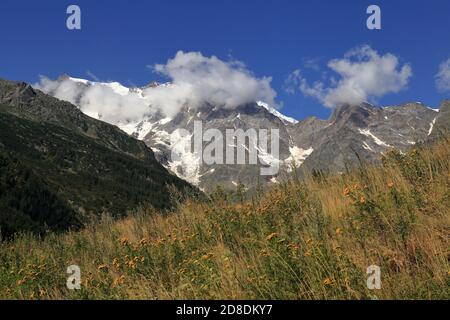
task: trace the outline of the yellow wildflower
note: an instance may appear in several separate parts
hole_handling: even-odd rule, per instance
[[[113,285],[113,287],[117,287],[119,285],[123,284],[125,279],[125,277],[126,276],[122,275],[120,276],[114,280]]]
[[[119,239],[119,243],[123,246],[125,246],[129,244],[129,239],[126,237],[122,237]]]
[[[118,259],[116,258],[114,258],[112,263],[113,267],[118,268],[120,268],[120,263]]]
[[[343,194],[344,196],[348,196],[350,194],[350,190],[348,187],[344,189]]]
[[[107,265],[106,264],[102,264],[100,265],[96,268],[100,271],[105,270],[103,269],[107,269]]]
[[[324,285],[329,286],[333,285],[335,284],[335,280],[334,279],[326,278],[323,282]]]
[[[140,245],[143,246],[147,245],[148,241],[148,239],[144,237],[144,239],[143,237],[140,241]]]
[[[266,240],[269,241],[276,237],[278,237],[278,233],[273,233],[269,235],[266,237]]]

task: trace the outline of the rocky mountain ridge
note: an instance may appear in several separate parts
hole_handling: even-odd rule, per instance
[[[260,184],[271,184],[280,182],[294,169],[302,172],[316,170],[327,172],[342,172],[361,161],[377,162],[385,152],[391,148],[396,148],[403,152],[420,142],[431,138],[440,130],[448,130],[448,101],[444,101],[440,110],[430,108],[418,102],[380,108],[365,102],[358,106],[344,105],[336,108],[329,119],[324,120],[313,117],[300,121],[288,117],[260,100],[231,109],[223,108],[205,103],[202,107],[192,108],[186,105],[174,117],[167,117],[161,112],[151,112],[137,121],[116,124],[123,130],[151,147],[160,163],[184,179],[207,191],[211,191],[216,187],[235,188],[240,184],[250,188]],[[204,130],[217,129],[225,136],[227,129],[244,130],[279,129],[279,156],[275,158],[259,152],[257,165],[216,164],[206,165],[193,150],[182,153],[181,159],[173,161],[171,154],[183,138],[178,134],[177,129],[184,129],[193,134],[195,121],[201,121]],[[124,95],[132,93],[145,94],[142,88],[128,88],[116,83],[96,83],[70,77],[81,86],[109,86],[119,94]],[[262,176],[258,173],[260,167],[276,161],[280,167],[279,173],[271,176]],[[170,86],[170,83],[152,83],[151,86]]]

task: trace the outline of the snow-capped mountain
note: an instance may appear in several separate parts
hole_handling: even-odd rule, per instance
[[[135,135],[140,132],[138,136],[152,148],[160,162],[181,177],[206,190],[211,190],[218,185],[234,189],[237,182],[250,187],[260,184],[276,183],[284,179],[294,166],[306,171],[317,170],[336,172],[343,172],[360,161],[377,162],[385,152],[391,148],[396,148],[404,152],[420,141],[424,141],[434,132],[436,123],[440,117],[441,112],[417,103],[410,103],[398,106],[390,106],[381,108],[366,104],[358,106],[343,106],[336,109],[328,121],[312,117],[299,122],[287,117],[263,103],[258,102],[229,110],[206,106],[201,109],[184,109],[173,119],[162,118],[148,119],[138,126]],[[176,128],[183,128],[192,133],[195,119],[202,121],[204,130],[214,128],[224,133],[227,128],[239,128],[245,131],[251,128],[258,129],[279,128],[280,136],[280,148],[279,152],[280,170],[279,175],[269,176],[260,176],[257,167],[249,165],[245,166],[233,165],[204,165],[193,152],[185,152],[183,157],[175,163],[171,161],[171,148],[177,145],[181,138],[176,132]],[[140,127],[150,129],[144,136]]]
[[[380,108],[366,103],[356,106],[345,105],[335,109],[329,120],[323,120],[312,117],[299,121],[284,115],[261,100],[231,109],[207,104],[196,108],[186,105],[174,116],[168,117],[160,112],[150,112],[140,119],[115,124],[130,135],[145,142],[154,152],[156,157],[162,164],[180,177],[205,190],[212,190],[216,187],[235,188],[238,183],[250,188],[260,184],[270,184],[279,182],[294,168],[298,168],[300,174],[304,171],[319,170],[329,172],[342,172],[361,161],[375,162],[380,160],[382,154],[391,148],[396,148],[404,152],[416,144],[433,136],[438,125],[440,129],[449,129],[448,120],[442,119],[448,116],[449,102],[445,100],[440,110],[430,108],[420,103],[408,103],[403,105]],[[206,164],[194,150],[178,150],[183,141],[191,141],[196,120],[201,122],[203,131],[216,128],[225,138],[227,129],[244,130],[279,129],[279,156],[275,158],[269,153],[258,150],[258,165]],[[106,83],[88,81],[83,79],[69,78],[83,87],[107,86],[116,93],[123,96],[130,95],[138,96],[145,100],[145,87],[171,86],[170,82],[162,84],[154,82],[143,88],[128,88],[116,82]],[[279,173],[271,176],[260,176],[260,167],[275,162],[280,166]],[[186,129],[189,135],[181,135],[178,129]],[[176,151],[181,155],[173,160],[172,151]]]

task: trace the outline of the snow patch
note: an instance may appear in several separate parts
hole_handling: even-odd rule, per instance
[[[374,150],[365,142],[363,142],[363,148],[370,151],[374,152]]]
[[[91,82],[88,80],[77,78],[69,77],[69,81],[70,80],[74,82],[81,83],[87,85],[89,85]]]
[[[286,116],[281,113],[274,108],[268,105],[268,104],[258,100],[257,105],[264,108],[272,114],[279,118],[281,120],[285,123],[295,124],[299,122],[293,118]]]
[[[428,131],[428,136],[430,136],[433,130],[437,117],[436,116],[430,124],[429,133]]]
[[[125,124],[118,124],[118,127],[130,135],[135,135],[138,140],[142,140],[149,133],[152,128],[154,124],[153,124],[145,120],[137,123],[136,122],[132,122]]]
[[[291,155],[287,158],[284,161],[285,164],[289,166],[288,171],[292,171],[292,165],[299,166],[303,163],[306,159],[314,150],[311,146],[309,149],[303,149],[296,146],[292,146],[294,147],[289,147],[289,150]]]
[[[116,93],[122,96],[125,96],[129,94],[130,93],[130,89],[122,85],[118,82],[112,82],[108,83],[104,83],[100,84],[110,88]]]
[[[199,155],[195,152],[190,151],[191,142],[192,134],[188,135],[182,136],[179,130],[175,130],[170,136],[170,144],[172,147],[172,155],[178,155],[176,160],[169,161],[169,169],[181,178],[197,186],[200,182],[200,177],[201,155]]]
[[[167,117],[169,118],[164,118],[158,121],[158,124],[163,125],[167,124],[168,122],[172,121],[172,118],[171,118]]]
[[[265,165],[271,166],[280,162],[280,159],[279,159],[275,157],[271,154],[258,147],[257,146],[258,154],[258,159]]]
[[[118,127],[130,135],[135,136],[138,140],[142,140],[147,136],[149,132],[160,125],[164,125],[172,120],[172,118],[165,118],[155,122],[151,122],[149,119],[145,119],[141,121],[135,122],[131,122],[123,124],[118,124]]]
[[[362,134],[373,139],[373,140],[377,145],[385,147],[391,147],[391,146],[380,139],[374,135],[373,135],[369,129],[358,129],[360,134]]]
[[[440,109],[438,109],[434,108],[426,107],[431,110],[439,113]]]
[[[85,79],[69,77],[69,81],[70,80],[77,83],[81,83],[85,85],[96,86],[103,86],[111,88],[114,92],[120,95],[124,96],[130,94],[130,88],[124,86],[118,82],[98,82],[90,81]]]
[[[152,139],[155,145],[156,144],[163,145],[167,147],[170,147],[171,139],[171,134],[168,133],[168,132],[161,130],[156,132],[155,133],[152,137]]]

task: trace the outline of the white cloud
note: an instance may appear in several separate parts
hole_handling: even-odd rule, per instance
[[[173,59],[168,60],[164,65],[159,64],[154,66],[155,71],[171,79],[172,85],[148,92],[148,96],[154,96],[154,103],[162,107],[169,109],[179,109],[180,105],[187,104],[191,107],[195,108],[201,106],[206,103],[227,108],[234,108],[240,105],[261,100],[270,104],[276,106],[275,99],[276,93],[271,87],[271,78],[267,77],[259,78],[254,77],[247,69],[243,63],[237,61],[225,62],[214,56],[210,57],[205,57],[199,52],[186,52],[179,51]],[[166,104],[168,99],[171,100],[169,105]]]
[[[99,83],[64,77],[54,81],[47,78],[41,75],[40,82],[34,85],[38,89],[55,97],[72,103],[79,106],[84,113],[92,117],[97,118],[110,123],[117,124],[140,119],[146,114],[152,112],[146,101],[136,93],[128,92],[128,88],[122,87],[118,82],[106,83]]]
[[[77,97],[81,94],[82,90],[77,84],[76,82],[72,81],[67,81],[65,80],[60,82],[52,80],[44,76],[40,76],[40,82],[34,85],[36,88],[41,90],[46,93],[50,93],[59,99],[71,102],[71,103],[75,103]]]
[[[285,81],[284,86],[284,90],[289,94],[295,94],[297,89],[298,88],[302,77],[301,76],[301,70],[299,69],[297,69],[292,72],[292,73],[288,75],[287,79]]]
[[[398,92],[406,87],[412,74],[412,68],[407,64],[401,66],[398,59],[395,55],[388,53],[384,55],[380,55],[369,46],[365,45],[354,49],[346,53],[342,59],[334,59],[328,62],[327,66],[338,75],[337,79],[333,77],[328,77],[329,85],[322,81],[317,81],[310,85],[298,69],[288,78],[288,82],[297,86],[300,91],[305,95],[315,97],[327,107],[334,107],[343,104],[357,104],[375,98],[379,98],[389,93],[394,93]]]
[[[235,61],[227,62],[221,60],[214,56],[206,57],[199,52],[186,52],[179,51],[173,59],[169,59],[166,64],[158,64],[152,67],[154,71],[168,78],[171,84],[146,88],[141,92],[128,92],[128,89],[117,83],[102,84],[97,82],[85,82],[91,86],[85,86],[82,82],[67,78],[53,81],[43,76],[35,87],[58,98],[71,102],[80,106],[81,110],[87,114],[105,121],[116,124],[139,120],[147,114],[159,111],[169,117],[174,116],[184,106],[196,108],[209,104],[216,107],[233,108],[248,103],[259,101],[264,101],[273,106],[277,106],[275,101],[276,93],[271,87],[271,77],[256,78],[242,62]]]
[[[442,92],[450,92],[450,57],[449,59],[445,61],[439,66],[439,70],[436,76],[436,85],[438,90]]]
[[[104,121],[115,124],[124,123],[140,120],[144,115],[152,113],[153,111],[145,100],[136,93],[121,94],[119,90],[114,90],[113,87],[102,85],[96,85],[91,87],[81,96],[79,104],[83,112],[91,116],[102,119]]]

